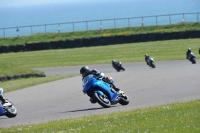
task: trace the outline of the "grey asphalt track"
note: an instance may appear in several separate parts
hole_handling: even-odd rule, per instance
[[[108,76],[115,78],[115,84],[124,91],[130,97],[130,103],[125,106],[118,104],[114,105],[110,108],[103,108],[98,104],[90,104],[88,96],[82,93],[82,87],[81,76],[74,77],[43,84],[4,94],[4,96],[14,103],[18,110],[18,115],[14,118],[8,118],[4,116],[0,116],[0,127],[9,127],[19,125],[25,125],[53,121],[53,120],[66,119],[108,113],[153,106],[162,105],[175,102],[188,101],[196,99],[200,99],[200,60],[197,60],[197,64],[192,64],[187,60],[180,61],[157,61],[155,69],[148,67],[144,62],[134,63],[123,63],[123,65],[126,70],[125,72],[116,72],[111,66],[111,64],[99,65],[89,65],[89,67],[98,69],[104,72]],[[37,69],[45,72],[46,75],[67,74],[78,74],[81,66],[76,66],[74,67],[65,67],[43,68]]]

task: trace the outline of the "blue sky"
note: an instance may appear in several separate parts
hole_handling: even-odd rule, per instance
[[[79,2],[86,2],[90,1],[90,2],[93,0],[0,0],[0,6],[21,6],[36,5],[50,4],[57,3],[64,3]],[[97,1],[99,0],[94,0]]]
[[[37,5],[42,5],[46,4],[45,5],[57,3],[74,3],[78,2],[81,3],[85,3],[89,2],[91,3],[106,2],[118,2],[121,0],[0,0],[0,7],[3,6],[22,6]],[[188,2],[190,4],[196,4],[192,2],[196,2],[200,0],[183,0],[183,2]],[[150,0],[140,0],[139,1],[143,2],[152,1]],[[125,0],[126,1],[137,1],[139,0]],[[163,1],[167,1],[165,0],[160,0]]]

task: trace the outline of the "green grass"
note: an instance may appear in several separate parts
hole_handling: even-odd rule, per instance
[[[58,33],[49,33],[45,35],[46,34],[37,34],[30,36],[15,37],[1,38],[0,39],[0,46],[10,45],[35,43],[36,42],[47,42],[59,40],[66,40],[80,38],[86,38],[95,37],[106,36],[125,35],[135,34],[146,33],[168,32],[180,31],[193,30],[200,30],[200,23],[181,23],[172,25],[156,26],[150,26],[140,27],[124,28],[110,29],[106,29],[101,32],[97,30],[98,31],[87,31],[75,32],[56,34]]]
[[[186,133],[191,132],[196,133],[200,132],[200,100],[183,103],[179,103],[149,108],[109,114],[67,120],[63,120],[33,125],[21,126],[6,128],[0,128],[0,133],[14,132],[35,133],[58,133],[79,132],[83,133],[106,132],[128,133],[143,132],[155,132]],[[148,54],[154,57],[155,61],[164,60],[184,60],[187,48],[190,47],[196,54],[197,58],[200,58],[197,54],[198,48],[199,50],[200,39],[185,39],[181,40],[160,41],[140,43],[123,44],[111,45],[107,46],[87,47],[70,49],[50,50],[29,52],[9,53],[0,54],[0,75],[8,75],[22,73],[28,73],[33,72],[31,68],[45,67],[62,66],[86,65],[95,64],[101,64],[110,63],[112,59],[119,60],[123,62],[144,62],[144,54]],[[0,83],[0,86],[7,92],[28,87],[34,85],[69,77],[65,75],[61,76],[38,78],[22,79]],[[7,45],[25,42],[30,43],[41,39],[46,36],[40,35],[35,35],[39,37],[32,40],[29,38],[18,38],[0,39],[0,45]],[[181,26],[172,28],[169,26],[151,29],[152,27],[141,28],[135,29],[135,33],[165,31],[186,30]],[[87,35],[80,32],[78,33],[71,33],[71,38],[80,37],[88,37],[90,33],[89,31]],[[96,32],[97,35],[108,36],[112,34],[106,30],[102,33]],[[119,34],[133,34],[126,31],[119,30]],[[49,37],[50,39],[45,38],[45,42],[51,40],[53,37]],[[114,33],[119,29],[113,31],[113,35],[118,33]],[[59,38],[55,33],[54,38]],[[194,25],[195,30],[199,28]],[[7,41],[11,41],[11,43],[7,43]],[[66,34],[62,36],[66,37]],[[94,35],[95,31],[91,36]],[[22,39],[21,42],[18,40]]]
[[[189,47],[196,53],[196,57],[199,58],[199,56],[197,53],[200,43],[200,39],[185,39],[183,40],[158,41],[153,42],[137,43],[112,45],[106,46],[88,47],[69,49],[50,50],[40,51],[26,52],[12,53],[8,53],[0,54],[0,76],[5,75],[19,74],[26,73],[33,73],[32,67],[33,68],[46,67],[67,66],[81,65],[100,64],[104,64],[111,63],[112,58],[123,62],[144,62],[144,54],[146,53],[154,57],[155,61],[166,60],[185,60],[187,47]],[[63,75],[63,76],[35,78],[15,80],[12,81],[0,82],[0,87],[4,88],[4,91],[7,92],[28,87],[31,86],[46,82],[50,82],[53,78],[55,80],[65,78],[68,76]]]
[[[17,90],[22,89],[29,88],[27,87],[34,86],[40,84],[41,84],[53,81],[62,79],[67,78],[69,78],[77,75],[56,75],[54,76],[50,76],[42,77],[34,78],[22,79],[21,77],[21,79],[6,81],[8,82],[0,82],[0,88],[3,88],[4,89],[4,93]]]
[[[110,114],[97,115],[95,116],[78,118],[66,120],[53,121],[48,123],[37,124],[33,125],[19,126],[8,128],[0,128],[0,133],[59,133],[116,133],[173,133],[200,133],[200,114],[199,116],[200,108],[200,100],[193,101],[182,103],[177,103],[166,105],[155,107],[145,108],[141,109],[122,112],[118,112]]]
[[[185,60],[186,56],[186,51],[189,46],[196,54],[196,57],[199,58],[197,53],[199,48],[200,40],[199,38],[193,39],[171,40],[165,41],[145,42],[139,43],[121,44],[102,46],[91,47],[87,47],[68,49],[49,50],[39,51],[26,52],[10,53],[6,53],[0,54],[0,76],[7,75],[26,73],[31,73],[33,72],[32,68],[46,67],[67,66],[83,65],[98,64],[102,64],[111,63],[112,58],[123,62],[144,62],[144,54],[148,54],[154,57],[155,61],[166,60]]]

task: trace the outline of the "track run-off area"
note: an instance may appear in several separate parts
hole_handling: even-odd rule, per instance
[[[197,60],[197,64],[192,64],[187,60],[176,60],[172,61],[155,61],[156,67],[155,69],[148,67],[145,62],[131,63],[121,63],[126,70],[127,71],[118,72],[112,68],[111,64],[93,65],[87,65],[92,69],[97,69],[105,73],[105,75],[113,77],[115,81],[115,85],[123,90],[130,98],[130,103],[125,106],[118,104],[114,105],[110,108],[102,108],[98,103],[94,104],[90,103],[88,96],[83,94],[82,89],[82,79],[81,75],[38,85],[7,93],[4,94],[4,97],[12,101],[18,110],[18,115],[14,118],[8,118],[5,116],[0,116],[0,127],[9,127],[19,125],[26,125],[47,122],[55,120],[66,119],[109,113],[148,107],[162,105],[177,102],[181,102],[200,99],[200,60]],[[69,74],[79,74],[79,71],[82,66],[71,66],[69,67],[36,68],[39,70],[44,71],[46,75]]]

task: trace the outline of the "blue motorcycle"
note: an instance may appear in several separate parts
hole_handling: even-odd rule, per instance
[[[11,105],[12,106],[4,107],[2,106],[2,102],[0,99],[0,116],[7,116],[8,118],[12,118],[16,116],[17,114],[17,110],[13,103],[7,99],[5,99],[7,103],[10,103]],[[0,95],[4,94],[3,93],[3,89],[1,87],[0,89]]]
[[[122,91],[117,92],[112,88],[110,84],[105,82],[101,79],[98,79],[96,78],[91,74],[87,76],[83,79],[83,93],[87,94],[89,97],[93,98],[95,102],[98,102],[101,106],[105,108],[109,108],[112,105],[119,103],[122,105],[126,105],[129,104],[129,99],[127,95]],[[113,82],[114,84],[114,79]]]

